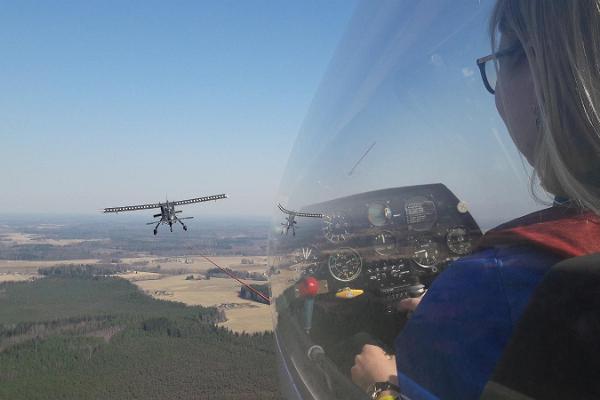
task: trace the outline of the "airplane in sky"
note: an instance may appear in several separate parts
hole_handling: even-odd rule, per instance
[[[147,225],[155,225],[153,232],[157,236],[159,224],[164,224],[169,225],[171,233],[173,230],[172,226],[178,222],[182,225],[184,231],[187,231],[187,227],[182,220],[194,218],[192,217],[178,217],[177,214],[181,213],[181,210],[175,210],[175,206],[180,206],[211,201],[215,201],[229,197],[225,193],[216,195],[201,197],[178,201],[167,201],[164,203],[157,203],[118,207],[104,208],[103,213],[114,213],[134,211],[150,209],[160,209],[160,213],[154,215],[153,218],[160,218],[159,220],[147,223]]]

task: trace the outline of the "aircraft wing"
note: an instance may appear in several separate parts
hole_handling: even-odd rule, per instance
[[[205,202],[210,201],[214,201],[227,198],[228,196],[225,194],[217,194],[219,195],[215,195],[202,197],[190,199],[185,200],[177,201],[170,203],[171,204],[178,206],[191,204]]]
[[[153,204],[147,204],[139,205],[127,206],[119,207],[105,208],[103,212],[106,213],[113,213],[124,212],[142,210],[158,208],[161,206],[158,202]]]
[[[323,218],[324,215],[319,213],[307,213],[299,212],[294,214],[299,217],[310,217],[319,218]]]
[[[279,210],[286,214],[295,214],[295,213],[286,209],[280,204],[278,204],[278,206]]]
[[[307,213],[292,211],[286,209],[280,204],[278,204],[278,208],[284,213],[289,215],[293,215],[301,217],[308,217],[323,218],[323,214],[317,213]]]

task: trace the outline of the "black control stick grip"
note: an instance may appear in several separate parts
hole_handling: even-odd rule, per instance
[[[384,343],[378,339],[366,332],[359,332],[351,337],[348,342],[350,353],[355,355],[361,353],[363,346],[368,345],[366,344],[377,346],[383,348],[388,354],[390,351]]]

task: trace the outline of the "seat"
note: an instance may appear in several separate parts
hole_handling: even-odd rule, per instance
[[[514,333],[481,397],[484,400],[507,399],[600,399],[600,252],[592,255],[571,258],[554,265],[545,276],[533,295]]]

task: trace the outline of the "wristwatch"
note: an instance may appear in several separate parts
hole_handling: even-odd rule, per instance
[[[397,399],[400,394],[400,388],[396,385],[390,382],[386,381],[387,382],[377,382],[370,385],[367,390],[367,394],[371,400],[384,400],[380,399],[380,395],[384,392],[393,392],[393,395],[390,395],[390,398]]]

